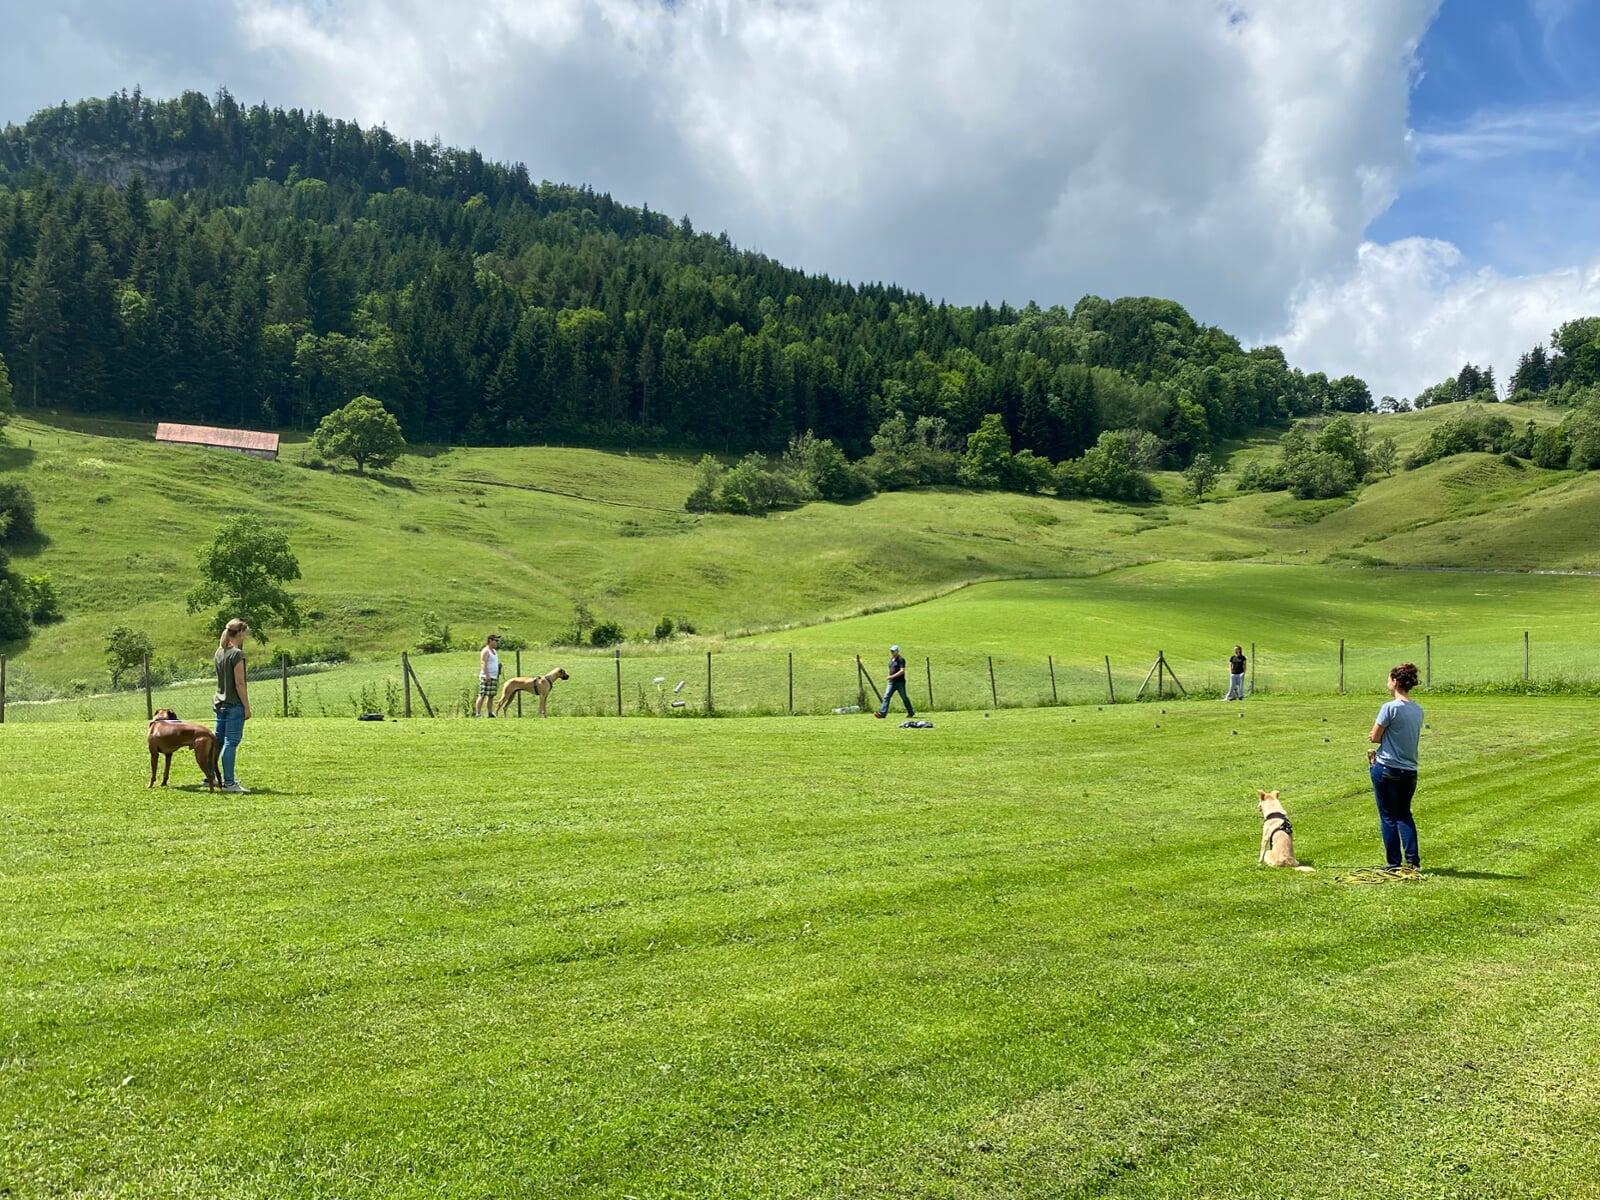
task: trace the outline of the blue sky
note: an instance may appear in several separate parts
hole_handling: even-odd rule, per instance
[[[1417,140],[1418,166],[1392,207],[1371,226],[1367,236],[1380,243],[1413,236],[1445,239],[1457,245],[1469,259],[1516,275],[1545,271],[1594,255],[1600,244],[1600,3],[1595,0],[1446,0],[1420,48],[1421,73],[1411,99],[1411,123]]]
[[[48,104],[140,85],[152,97],[227,86],[241,100],[304,107],[526,163],[535,178],[582,183],[675,215],[804,269],[854,280],[889,280],[959,303],[999,299],[1070,305],[1085,293],[1166,295],[1251,342],[1275,341],[1303,368],[1363,375],[1378,394],[1410,395],[1473,360],[1508,374],[1518,355],[1563,320],[1600,312],[1600,49],[1600,0],[671,0],[483,0],[473,5],[394,0],[0,0],[0,120],[19,120]]]

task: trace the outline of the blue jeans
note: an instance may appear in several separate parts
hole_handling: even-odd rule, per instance
[[[879,712],[884,714],[888,713],[892,697],[898,692],[904,705],[908,718],[915,715],[913,707],[910,701],[904,677],[890,681],[885,691]]]
[[[1380,819],[1381,833],[1389,867],[1401,866],[1403,853],[1405,865],[1418,866],[1420,862],[1416,827],[1412,812],[1412,804],[1418,780],[1418,773],[1374,763],[1369,770]]]
[[[244,729],[244,707],[240,704],[225,704],[215,708],[216,716],[215,734],[220,750],[220,766],[223,785],[235,783],[235,764],[238,747],[242,740]]]

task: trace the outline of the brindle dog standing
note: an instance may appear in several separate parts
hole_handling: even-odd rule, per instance
[[[158,759],[165,755],[165,763],[160,786],[168,786],[172,757],[177,750],[192,746],[198,764],[204,775],[208,792],[221,784],[218,762],[219,749],[213,729],[204,725],[181,721],[171,709],[158,709],[149,724],[148,739],[151,768],[149,787],[155,787]]]

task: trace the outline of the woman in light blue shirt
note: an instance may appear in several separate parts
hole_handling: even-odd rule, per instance
[[[1377,747],[1368,751],[1369,768],[1389,870],[1414,873],[1420,869],[1417,833],[1411,807],[1418,780],[1418,748],[1424,710],[1408,695],[1418,682],[1418,669],[1413,663],[1403,663],[1390,670],[1387,685],[1392,698],[1381,707],[1368,738]]]

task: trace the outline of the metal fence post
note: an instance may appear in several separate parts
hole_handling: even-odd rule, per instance
[[[1431,634],[1425,636],[1425,688],[1431,688]]]
[[[620,659],[620,647],[614,650],[616,685],[616,704],[618,717],[623,715],[622,686]]]
[[[281,715],[286,718],[289,714],[289,655],[284,651],[281,655],[282,711]]]
[[[1250,694],[1253,695],[1256,689],[1256,662],[1257,652],[1255,643],[1251,643],[1250,666],[1250,685],[1249,683]]]
[[[1342,637],[1339,641],[1339,692],[1342,696],[1345,692],[1345,641]]]
[[[793,660],[793,653],[789,651],[788,656],[787,672],[788,680],[788,712],[792,715],[794,711],[794,683]]]
[[[520,648],[514,652],[515,658],[515,669],[517,677],[522,678],[522,670],[521,655]],[[517,713],[518,718],[523,717],[523,693],[519,690],[516,697]]]
[[[404,694],[403,703],[403,714],[407,719],[412,717],[411,675],[407,652],[402,652],[402,670]]]
[[[4,656],[0,656],[0,724],[4,724],[5,716],[7,672],[7,660]]]
[[[931,712],[934,707],[934,696],[931,678],[931,656],[925,656],[925,664],[928,698],[928,708]]]
[[[153,702],[150,672],[150,664],[149,655],[145,654],[142,661],[143,685],[147,708],[147,721],[153,720]]]
[[[1108,702],[1114,705],[1115,699],[1114,684],[1112,674],[1112,670],[1109,656],[1105,656],[1106,673],[1108,688]]]
[[[988,668],[991,685],[991,694],[993,706],[997,708],[998,704],[992,657],[988,655]]]
[[[858,707],[865,708],[865,696],[864,669],[859,653],[855,658],[857,668],[858,684]]]
[[[713,710],[713,700],[712,653],[707,650],[706,659],[706,681],[707,685],[706,698],[706,711],[709,715]]]
[[[1052,687],[1052,702],[1058,705],[1059,699],[1055,675],[1053,665],[1053,656],[1047,654],[1047,660],[1049,667],[1050,678]]]
[[[1530,681],[1531,667],[1531,657],[1530,636],[1529,631],[1524,630],[1524,665],[1523,678],[1525,682]]]

